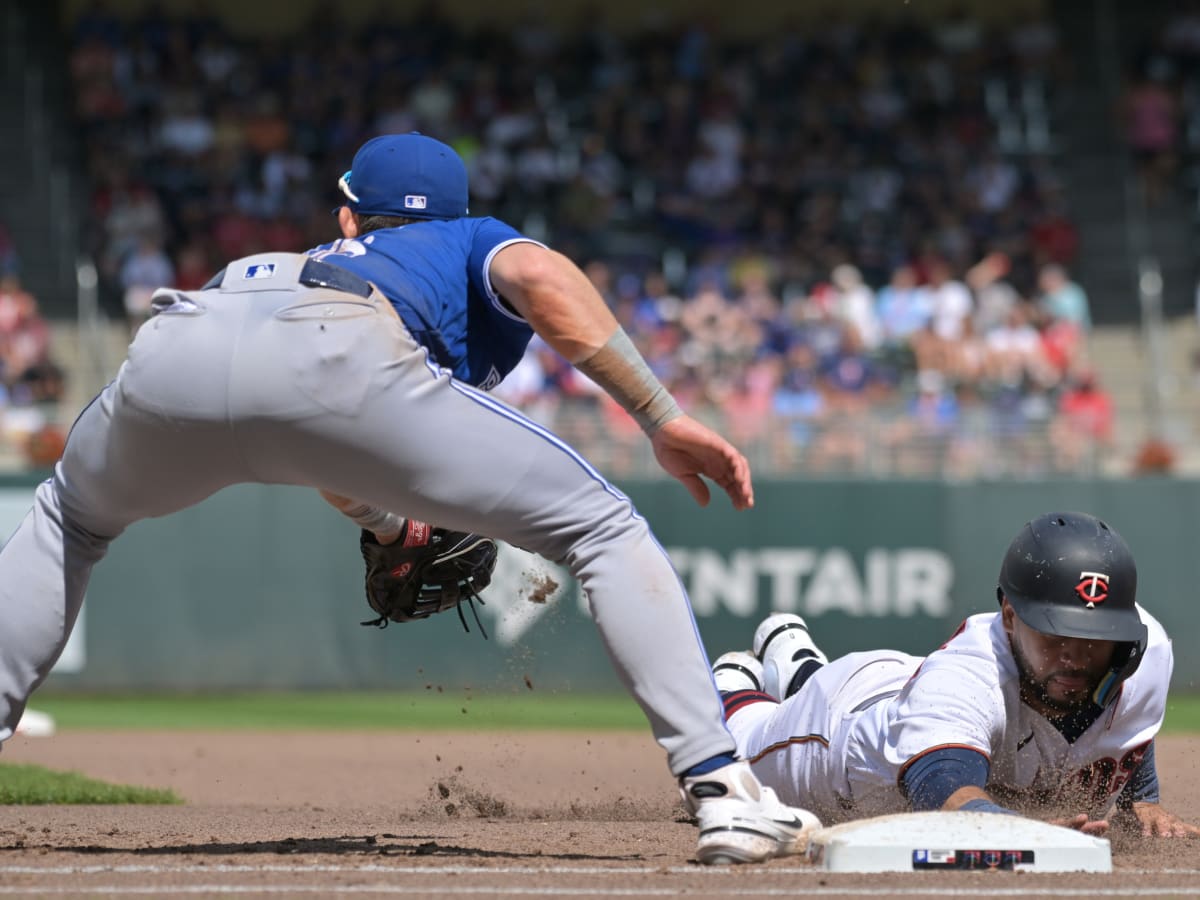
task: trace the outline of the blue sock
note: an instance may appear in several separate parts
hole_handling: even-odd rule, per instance
[[[808,655],[812,658],[806,660],[795,672],[786,689],[785,698],[789,698],[802,688],[809,678],[818,671],[824,665],[811,654]]]
[[[693,777],[707,774],[736,762],[736,758],[734,753],[731,752],[715,756],[692,767],[682,773],[681,777]]]

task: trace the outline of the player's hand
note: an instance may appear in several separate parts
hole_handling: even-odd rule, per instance
[[[753,506],[754,501],[749,464],[743,455],[719,435],[689,416],[685,415],[667,422],[650,438],[656,458],[663,469],[684,484],[699,505],[706,506],[710,499],[709,489],[701,476],[711,479],[726,492],[736,509],[745,509]]]
[[[1093,836],[1104,836],[1109,831],[1109,824],[1107,820],[1090,820],[1086,814],[1081,813],[1072,817],[1050,820],[1049,824],[1069,828]]]
[[[1156,803],[1148,802],[1135,802],[1132,806],[1132,811],[1141,829],[1141,834],[1145,836],[1200,838],[1200,828],[1185,822]]]

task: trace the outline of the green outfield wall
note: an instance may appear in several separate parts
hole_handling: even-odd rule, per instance
[[[384,630],[359,626],[371,614],[363,599],[356,530],[309,490],[240,485],[172,517],[135,524],[120,538],[94,573],[81,626],[50,683],[56,687],[89,690],[360,687],[498,690],[607,690],[619,688],[580,594],[561,569],[506,547],[480,614],[492,639],[465,632],[454,613]],[[1192,637],[1200,632],[1199,483],[1174,480],[1002,483],[758,482],[756,509],[738,513],[720,498],[703,511],[673,481],[623,485],[668,550],[690,592],[702,636],[711,655],[748,644],[755,622],[773,608],[803,614],[829,656],[883,645],[921,654],[937,647],[967,614],[995,609],[995,581],[1004,548],[1025,520],[1050,509],[1085,510],[1102,516],[1126,536],[1140,562],[1139,600],[1163,622],[1177,645],[1174,687],[1186,691],[1200,685],[1200,654],[1191,653]],[[0,524],[7,533],[29,505],[33,487],[16,483],[0,491]],[[543,603],[545,579],[561,584]]]

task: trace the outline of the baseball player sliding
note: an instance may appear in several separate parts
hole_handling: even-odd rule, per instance
[[[586,591],[599,632],[621,678],[644,710],[700,828],[698,858],[705,863],[747,862],[803,851],[816,817],[782,805],[737,758],[686,595],[670,561],[631,503],[565,442],[485,393],[515,367],[534,331],[605,390],[642,425],[661,465],[705,505],[711,478],[741,510],[754,503],[748,463],[727,441],[680,411],[577,266],[496,219],[469,217],[466,167],[451,147],[420,134],[379,136],[361,147],[341,182],[340,239],[306,254],[266,253],[232,262],[201,291],[159,290],[116,379],[79,415],[53,476],[38,488],[33,509],[0,553],[0,741],[10,737],[30,694],[48,674],[76,619],[92,568],[130,523],[184,509],[230,484],[250,482],[312,486],[361,527],[369,600],[383,622],[421,618],[454,605],[487,582],[495,556],[488,534],[567,565]]]
[[[738,746],[763,781],[774,787],[784,801],[803,805],[830,822],[914,810],[969,810],[1008,813],[1017,810],[1096,835],[1108,831],[1107,815],[1113,805],[1146,835],[1198,837],[1200,830],[1162,809],[1154,756],[1154,738],[1162,723],[1173,662],[1171,644],[1159,623],[1135,602],[1137,574],[1133,557],[1121,536],[1101,520],[1081,513],[1051,513],[1024,526],[1005,554],[999,577],[999,611],[970,616],[944,645],[925,658],[884,650],[853,653],[829,663],[812,640],[801,617],[789,614],[770,615],[755,631],[752,653],[730,652],[717,659],[714,671]]]

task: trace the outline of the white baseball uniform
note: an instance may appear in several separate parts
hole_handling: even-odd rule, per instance
[[[1020,700],[1018,671],[999,612],[971,616],[947,643],[926,658],[886,650],[852,653],[823,666],[791,697],[779,704],[768,700],[741,704],[728,719],[739,748],[764,783],[773,787],[785,803],[804,806],[828,822],[907,811],[910,806],[900,787],[906,764],[933,749],[960,747],[982,752],[991,762],[987,790],[1002,802],[1016,805],[1070,801],[1073,811],[1102,816],[1126,783],[1162,724],[1173,663],[1171,643],[1160,624],[1142,608],[1137,608],[1150,633],[1141,666],[1123,684],[1118,699],[1071,742],[1051,722]]]

